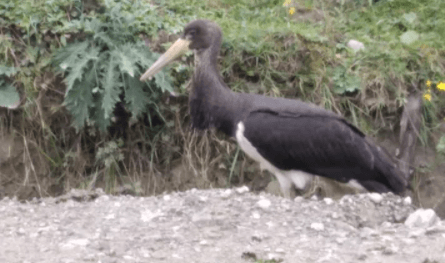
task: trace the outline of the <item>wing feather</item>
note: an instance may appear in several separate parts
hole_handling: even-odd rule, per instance
[[[336,118],[331,115],[314,114],[299,115],[288,112],[278,112],[259,110],[250,113],[245,120],[245,128],[244,135],[262,156],[278,168],[284,170],[300,170],[346,182],[352,179],[369,180],[372,174],[368,172],[374,169],[374,159],[373,151],[369,147],[363,133],[340,117]]]

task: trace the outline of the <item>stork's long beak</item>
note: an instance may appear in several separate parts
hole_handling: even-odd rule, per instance
[[[140,81],[144,81],[148,79],[150,79],[164,67],[171,62],[184,53],[184,52],[189,50],[188,46],[189,48],[190,41],[185,39],[179,38],[153,65],[140,77]]]

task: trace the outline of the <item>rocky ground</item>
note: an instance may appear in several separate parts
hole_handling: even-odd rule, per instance
[[[445,262],[445,221],[441,221],[432,210],[415,210],[409,198],[404,199],[393,195],[365,194],[345,196],[337,202],[327,198],[322,200],[297,198],[289,200],[267,194],[254,194],[244,187],[235,189],[195,190],[153,197],[113,196],[105,195],[99,190],[92,192],[74,191],[67,195],[56,198],[47,198],[26,203],[6,198],[0,201],[0,262],[178,262],[376,262]]]

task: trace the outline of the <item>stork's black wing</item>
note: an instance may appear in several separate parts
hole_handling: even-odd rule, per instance
[[[381,192],[393,191],[402,192],[405,187],[404,179],[399,176],[396,168],[390,161],[385,159],[379,148],[367,141],[363,133],[340,117],[336,118],[331,115],[315,114],[300,115],[291,112],[263,110],[258,110],[250,113],[244,121],[245,130],[244,135],[263,157],[276,167],[283,170],[301,170],[313,174],[328,177],[343,182],[347,182],[352,179],[356,180],[369,190]]]

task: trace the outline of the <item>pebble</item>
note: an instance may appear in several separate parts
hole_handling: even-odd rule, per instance
[[[411,202],[411,197],[408,196],[403,199],[403,204],[406,206],[411,205],[412,201]]]
[[[164,195],[163,198],[164,201],[169,201],[171,198],[171,196],[169,195]]]
[[[301,196],[298,196],[294,198],[294,202],[301,202],[305,199]]]
[[[259,219],[261,217],[259,213],[255,212],[253,214],[252,212],[252,217],[255,219]]]
[[[271,205],[271,201],[268,199],[262,199],[257,202],[257,206],[263,209],[268,209]]]
[[[329,198],[324,198],[323,201],[328,205],[330,205],[334,202],[333,199]]]
[[[248,192],[249,192],[249,188],[247,186],[243,186],[241,187],[235,189],[235,190],[238,194],[242,194]]]
[[[17,232],[19,232],[17,233],[21,235],[25,234],[25,230],[23,228],[19,228]]]
[[[323,231],[324,229],[324,225],[321,223],[312,223],[310,227],[310,228],[315,230],[318,231]]]
[[[409,239],[410,238],[414,238],[413,237],[415,238],[423,235],[427,232],[426,231],[425,229],[416,229],[412,231],[408,234]]]
[[[418,227],[427,228],[433,226],[439,219],[434,210],[430,209],[417,209],[415,212],[409,215],[405,222],[405,226],[410,227]]]
[[[284,253],[285,252],[284,249],[280,248],[275,249],[275,252],[280,253]]]
[[[383,196],[381,194],[377,193],[369,193],[368,196],[370,199],[372,201],[377,204],[381,203],[383,199]]]
[[[397,253],[399,250],[399,248],[393,245],[385,247],[384,251],[383,249],[383,254],[386,255],[391,255]]]
[[[231,196],[232,192],[232,191],[231,189],[227,189],[225,190],[221,193],[221,197],[223,198],[227,198]]]
[[[350,40],[347,44],[347,46],[351,48],[356,51],[360,50],[365,48],[363,43],[356,40]]]

